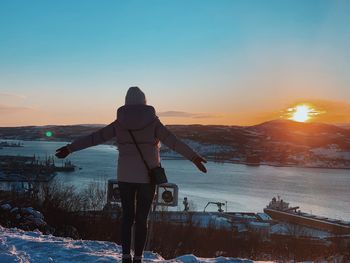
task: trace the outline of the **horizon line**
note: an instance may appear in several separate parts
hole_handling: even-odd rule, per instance
[[[308,121],[310,122],[300,122],[288,119],[272,119],[270,120],[265,121],[258,123],[249,125],[229,124],[198,124],[200,123],[183,124],[179,123],[165,124],[167,126],[175,125],[182,126],[190,126],[194,125],[201,126],[235,126],[246,127],[255,126],[266,123],[271,122],[276,122],[276,121],[297,123],[306,124],[316,123],[317,124],[325,124],[337,126],[345,126],[350,125],[350,123],[346,122],[342,123],[320,122]],[[79,123],[75,124],[55,124],[33,125],[29,125],[7,126],[0,126],[0,128],[10,128],[31,127],[36,127],[57,126],[104,126],[110,124],[108,123]]]

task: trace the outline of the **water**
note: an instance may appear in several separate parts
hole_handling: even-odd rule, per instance
[[[208,174],[201,174],[190,161],[184,160],[163,160],[162,163],[166,170],[169,181],[175,183],[179,186],[179,205],[181,210],[183,197],[186,196],[195,206],[196,210],[203,210],[208,201],[214,201],[227,202],[227,211],[238,211],[261,212],[273,196],[279,195],[293,206],[299,206],[302,211],[324,216],[346,220],[350,220],[350,170],[332,169],[321,169],[261,166],[255,167],[237,164],[222,164],[211,162],[207,163]],[[75,186],[79,189],[85,188],[92,181],[102,182],[116,178],[116,163],[118,152],[114,146],[100,145],[71,154],[69,158],[74,164],[81,168],[72,173],[58,173],[56,179]],[[24,147],[20,148],[6,148],[0,149],[0,155],[35,155],[43,157],[54,154],[56,149],[67,144],[63,142],[29,141],[23,141]],[[214,206],[209,206],[206,211],[213,211],[218,209]],[[55,160],[57,164],[62,162],[59,158]]]

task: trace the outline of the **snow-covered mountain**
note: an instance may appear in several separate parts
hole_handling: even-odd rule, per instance
[[[14,228],[10,229],[0,226],[0,263],[13,263],[17,262],[26,263],[39,263],[58,262],[67,263],[82,262],[86,263],[101,262],[121,262],[122,251],[120,246],[112,242],[102,241],[76,240],[69,238],[56,237],[51,235],[44,235],[38,231],[25,231]],[[250,260],[233,258],[220,257],[214,258],[200,258],[193,255],[184,255],[174,259],[166,260],[156,253],[150,252],[145,252],[144,257],[144,262],[177,262],[192,263],[199,262],[210,263],[233,262],[254,262]]]

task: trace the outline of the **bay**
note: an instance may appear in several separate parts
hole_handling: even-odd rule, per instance
[[[323,169],[288,167],[256,166],[250,166],[239,164],[207,162],[208,173],[204,174],[198,171],[192,163],[186,160],[170,160],[163,158],[162,163],[166,170],[169,181],[179,186],[179,210],[183,209],[182,200],[187,196],[193,209],[201,211],[209,201],[227,203],[225,210],[229,211],[252,212],[261,212],[273,196],[279,195],[293,206],[299,206],[302,211],[318,215],[345,220],[350,220],[350,171],[339,169]],[[55,179],[63,182],[68,185],[73,185],[79,190],[84,189],[91,182],[106,183],[108,179],[115,179],[118,154],[117,147],[109,145],[98,145],[72,154],[68,157],[79,169],[72,173],[58,173]],[[18,148],[7,148],[0,149],[0,155],[18,155],[31,156],[35,155],[41,158],[54,154],[56,149],[67,144],[63,142],[42,141],[21,141],[24,147]],[[214,211],[218,208],[214,205],[208,207],[205,211]],[[64,161],[56,158],[55,160],[58,165]]]

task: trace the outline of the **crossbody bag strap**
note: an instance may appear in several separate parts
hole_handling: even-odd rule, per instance
[[[145,165],[148,171],[150,171],[150,168],[143,156],[142,152],[131,130],[128,130],[129,134],[130,134],[135,145],[141,157],[141,158]]]

